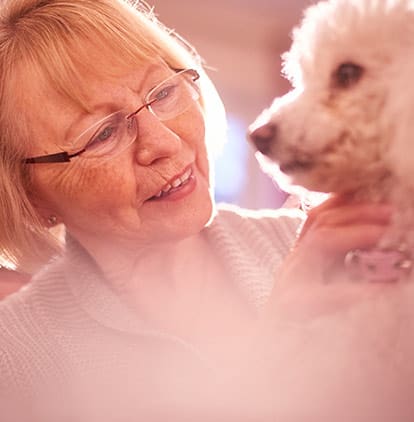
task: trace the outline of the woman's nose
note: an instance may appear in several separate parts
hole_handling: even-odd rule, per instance
[[[181,146],[181,140],[179,136],[153,114],[147,110],[143,110],[137,117],[137,138],[134,144],[136,161],[141,165],[146,166],[153,164],[157,160],[170,157],[177,153]]]

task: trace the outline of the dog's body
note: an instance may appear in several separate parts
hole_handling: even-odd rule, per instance
[[[292,48],[285,56],[284,72],[295,88],[288,94],[275,100],[272,106],[262,114],[253,126],[253,139],[258,149],[271,159],[278,163],[282,172],[289,176],[291,183],[316,191],[344,193],[353,193],[356,198],[394,203],[396,211],[393,227],[383,241],[384,247],[394,247],[403,243],[414,251],[414,0],[333,0],[315,5],[307,10],[301,27],[295,30]]]
[[[289,183],[302,186],[313,191],[351,194],[357,200],[388,202],[394,205],[393,221],[378,250],[396,249],[403,243],[413,257],[414,247],[414,100],[414,0],[330,0],[310,6],[300,27],[294,31],[294,41],[291,49],[285,56],[284,72],[295,88],[283,97],[276,99],[270,108],[264,111],[251,128],[250,138],[262,154],[277,163],[281,172],[289,177]],[[351,309],[316,322],[305,328],[296,326],[295,333],[286,333],[286,352],[281,359],[278,376],[287,381],[275,400],[285,401],[287,409],[295,406],[294,396],[298,398],[297,408],[310,409],[306,417],[292,421],[313,420],[312,415],[320,414],[319,421],[414,422],[414,283],[414,274],[411,270],[410,281],[396,284],[378,299],[361,303]],[[275,349],[279,353],[285,347],[280,340]],[[296,349],[291,345],[295,336],[297,343]],[[283,409],[284,403],[275,406]]]

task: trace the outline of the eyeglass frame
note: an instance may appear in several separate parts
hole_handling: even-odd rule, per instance
[[[25,158],[21,161],[25,164],[37,164],[60,163],[64,163],[71,162],[71,159],[79,156],[86,151],[87,143],[84,148],[74,153],[70,153],[67,151],[39,156]],[[200,78],[200,74],[197,70],[190,68],[185,69],[173,69],[176,73],[176,75],[173,75],[158,84],[153,88],[146,94],[145,98],[156,89],[167,81],[174,76],[181,74],[185,72],[192,72],[192,82],[196,81]],[[155,102],[159,101],[159,99],[155,98],[150,101],[143,104],[136,110],[126,116],[127,121],[128,120],[134,117],[141,111],[144,109],[147,109],[157,117],[150,107]],[[94,127],[93,124],[90,128]]]

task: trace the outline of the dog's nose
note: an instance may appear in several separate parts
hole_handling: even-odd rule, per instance
[[[267,155],[270,153],[271,147],[272,142],[274,142],[277,134],[277,126],[273,123],[269,122],[265,124],[258,127],[249,133],[249,137],[255,146],[262,154]]]

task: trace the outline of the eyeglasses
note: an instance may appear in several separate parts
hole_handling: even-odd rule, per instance
[[[87,129],[73,141],[71,151],[64,151],[57,153],[23,159],[23,163],[27,164],[48,163],[59,163],[70,162],[72,158],[81,156],[85,158],[111,158],[123,151],[134,142],[138,134],[137,114],[145,108],[152,113],[161,121],[169,120],[185,112],[200,96],[198,87],[196,83],[200,76],[195,69],[184,69],[177,72],[150,90],[145,97],[142,105],[132,113],[124,109],[116,112],[106,117]]]

